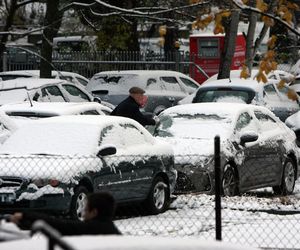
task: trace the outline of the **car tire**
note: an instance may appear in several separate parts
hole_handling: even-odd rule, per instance
[[[168,208],[170,200],[170,194],[168,185],[164,180],[162,177],[158,176],[154,180],[151,187],[150,192],[146,201],[145,206],[146,210],[151,214],[158,214],[163,212]]]
[[[84,217],[84,212],[87,201],[87,195],[89,192],[87,188],[83,186],[79,186],[75,188],[71,203],[70,214],[71,218],[83,221]]]
[[[293,193],[296,179],[296,168],[294,162],[289,158],[287,158],[284,165],[281,183],[281,185],[273,187],[274,194],[279,195],[288,195]]]
[[[222,192],[224,196],[234,196],[239,194],[238,181],[237,174],[233,166],[229,165],[225,165],[224,172],[221,184],[222,186]]]

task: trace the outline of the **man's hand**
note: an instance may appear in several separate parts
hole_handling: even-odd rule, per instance
[[[10,216],[9,221],[15,223],[15,224],[19,224],[20,220],[23,218],[23,214],[18,212],[16,213],[14,213],[14,214]]]

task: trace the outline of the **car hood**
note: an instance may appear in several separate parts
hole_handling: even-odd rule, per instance
[[[0,155],[0,176],[13,176],[20,177],[28,179],[55,179],[59,181],[64,183],[68,183],[77,182],[77,177],[87,172],[91,172],[100,171],[103,165],[101,160],[97,157],[79,157],[57,156],[44,156],[36,155],[20,156],[4,155]]]
[[[201,166],[201,161],[205,165],[214,157],[214,153],[215,149],[214,144],[214,138],[209,139],[193,138],[178,138],[162,137],[158,137],[162,140],[167,142],[173,146],[174,153],[175,159],[175,164],[186,164],[186,163],[194,165],[196,164]],[[235,154],[228,139],[223,139],[221,143],[222,154],[226,157],[229,157]]]

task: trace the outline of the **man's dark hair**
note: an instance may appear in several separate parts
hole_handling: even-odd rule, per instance
[[[87,198],[88,202],[88,208],[89,210],[96,209],[98,212],[98,216],[96,217],[103,218],[107,218],[112,219],[114,216],[116,205],[114,197],[108,192],[100,192],[96,193],[93,193],[89,194]]]

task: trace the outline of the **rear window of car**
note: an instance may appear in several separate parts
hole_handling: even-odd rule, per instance
[[[240,89],[224,88],[219,88],[217,89],[207,89],[199,90],[193,100],[193,103],[210,102],[240,102],[250,104],[255,96],[255,92],[251,90]]]

